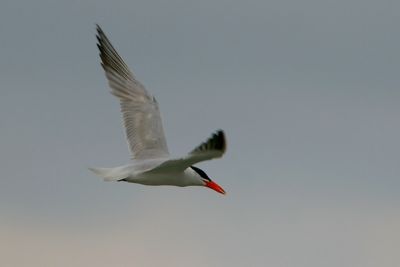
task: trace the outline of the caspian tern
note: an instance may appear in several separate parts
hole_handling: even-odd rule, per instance
[[[209,177],[204,171],[192,165],[200,162],[222,157],[226,149],[225,133],[221,130],[216,131],[209,139],[184,156],[176,158],[170,158],[164,134],[158,103],[155,98],[149,94],[145,88],[136,78],[114,48],[98,24],[97,27],[97,45],[100,51],[101,64],[103,68],[113,95],[119,98],[127,139],[132,156],[132,162],[126,165],[110,168],[88,168],[106,181],[121,181],[146,185],[167,185],[184,187],[189,186],[202,186],[210,188],[225,195],[223,188],[213,181]]]

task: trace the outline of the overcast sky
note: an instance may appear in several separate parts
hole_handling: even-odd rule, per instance
[[[144,0],[22,1],[2,0],[0,6],[0,266],[12,267],[94,266],[233,267],[251,266],[292,267],[400,267],[400,88],[400,31],[400,1],[344,0],[257,0],[152,1]],[[114,166],[127,163],[129,158],[117,99],[110,95],[99,60],[95,37],[95,23],[99,23],[121,55],[146,87],[159,101],[169,148],[174,155],[188,152],[219,128],[225,130],[228,140],[228,150],[224,158],[198,165],[228,192],[225,197],[205,188],[148,187],[122,183],[106,183],[87,170],[89,166]]]

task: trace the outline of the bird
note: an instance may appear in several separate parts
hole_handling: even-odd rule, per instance
[[[160,186],[165,185],[182,187],[193,186],[200,186],[212,189],[221,194],[226,194],[225,190],[215,182],[201,169],[193,165],[201,162],[222,157],[226,151],[227,145],[224,130],[216,130],[207,140],[196,147],[187,154],[179,157],[171,157],[166,142],[158,102],[137,79],[113,46],[100,26],[96,23],[96,31],[97,45],[102,66],[110,88],[110,92],[119,99],[122,114],[126,137],[131,154],[131,161],[127,164],[120,166],[108,168],[88,168],[106,181],[113,181],[133,183],[152,186]]]

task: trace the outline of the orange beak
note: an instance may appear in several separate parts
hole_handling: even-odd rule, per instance
[[[214,190],[219,193],[223,194],[227,194],[226,193],[222,187],[221,187],[216,183],[212,181],[206,181],[206,182],[205,186]]]

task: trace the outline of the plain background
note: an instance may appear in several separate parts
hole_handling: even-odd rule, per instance
[[[121,0],[109,1],[21,1],[1,0],[0,6],[0,265],[8,267],[85,266],[198,266],[391,267],[400,266],[400,221],[399,106],[400,34],[400,1],[341,0],[217,1],[144,1]],[[110,93],[99,61],[95,37],[95,23],[99,23],[138,78],[159,101],[170,152],[177,155],[188,152],[219,128],[225,129],[228,140],[228,151],[224,158],[199,165],[229,193],[223,196],[204,188],[147,187],[120,183],[105,183],[86,169],[90,166],[115,166],[130,161],[117,101]]]

